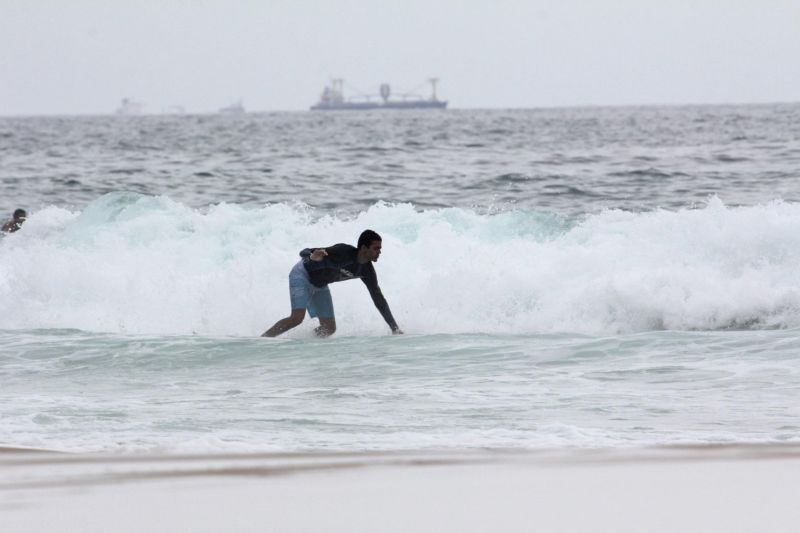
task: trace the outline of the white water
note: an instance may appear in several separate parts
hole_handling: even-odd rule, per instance
[[[353,241],[367,226],[383,234],[385,251],[376,267],[383,290],[400,325],[409,333],[520,333],[573,332],[597,334],[659,330],[800,327],[800,205],[779,202],[749,207],[728,207],[716,198],[700,209],[639,213],[608,211],[574,220],[523,210],[482,214],[458,208],[418,212],[410,205],[376,205],[354,217],[319,216],[305,206],[277,204],[255,209],[223,204],[199,212],[163,197],[115,194],[102,197],[79,213],[52,206],[36,211],[21,232],[5,237],[0,248],[0,329],[73,328],[92,332],[256,336],[289,310],[287,275],[301,248]],[[354,281],[332,285],[340,334],[383,334],[387,329],[360,282]],[[293,336],[307,336],[311,324],[304,324]]]

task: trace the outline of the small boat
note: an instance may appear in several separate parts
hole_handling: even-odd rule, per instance
[[[131,98],[123,98],[120,105],[115,112],[118,115],[139,115],[143,113],[144,104],[135,100]]]
[[[225,107],[219,109],[219,113],[224,114],[243,114],[246,112],[241,100],[239,100]]]

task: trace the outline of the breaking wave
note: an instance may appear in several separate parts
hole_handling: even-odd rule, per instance
[[[639,213],[613,210],[572,219],[525,209],[486,214],[459,208],[419,211],[409,204],[377,204],[354,216],[323,215],[303,205],[274,204],[254,209],[226,203],[198,211],[167,198],[114,192],[99,198],[79,213],[52,206],[33,213],[21,232],[4,237],[0,246],[0,329],[75,328],[80,330],[142,334],[257,335],[289,312],[288,274],[301,248],[355,241],[361,230],[370,227],[383,235],[384,252],[376,268],[381,286],[400,325],[409,333],[516,333],[573,332],[597,334],[661,330],[704,330],[728,328],[800,327],[800,204],[779,202],[747,207],[728,207],[714,197],[701,209]],[[332,286],[340,334],[385,334],[386,327],[359,281]],[[312,325],[309,321],[289,335],[307,336]]]

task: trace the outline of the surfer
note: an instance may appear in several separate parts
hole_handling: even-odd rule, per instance
[[[8,221],[2,226],[1,231],[5,233],[12,233],[17,231],[21,228],[27,217],[27,212],[23,209],[16,209],[13,214],[12,219]]]
[[[311,317],[318,317],[320,325],[315,330],[316,336],[325,337],[333,334],[336,329],[332,300],[328,284],[356,278],[360,278],[367,288],[376,307],[390,327],[393,334],[402,334],[379,287],[375,270],[372,263],[377,261],[381,252],[382,238],[373,230],[365,230],[360,235],[356,247],[341,243],[325,248],[306,248],[300,252],[301,259],[292,269],[289,275],[289,284],[291,303],[291,315],[280,320],[261,336],[274,337],[299,325],[303,320],[307,310]]]

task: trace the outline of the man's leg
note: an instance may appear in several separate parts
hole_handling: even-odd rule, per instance
[[[302,323],[306,312],[305,308],[301,308],[297,309],[291,309],[291,315],[276,322],[269,330],[262,334],[263,337],[275,337],[286,331],[295,327]]]
[[[302,262],[298,262],[291,270],[289,276],[289,290],[291,309],[291,315],[280,320],[264,333],[261,335],[264,337],[274,337],[297,326],[302,323],[309,303],[311,298],[313,288],[309,281]]]
[[[319,318],[320,325],[314,330],[316,335],[319,337],[326,337],[332,335],[336,330],[336,325],[335,318],[331,317],[332,318]]]
[[[336,330],[336,325],[333,304],[330,290],[327,286],[314,292],[311,299],[311,301],[314,311],[313,315],[318,316],[320,324],[314,331],[318,337],[326,337],[332,335]]]

